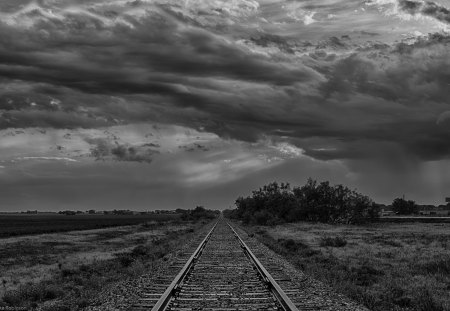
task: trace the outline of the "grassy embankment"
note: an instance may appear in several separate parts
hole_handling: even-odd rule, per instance
[[[79,310],[91,303],[102,289],[124,279],[130,279],[155,270],[158,263],[167,259],[168,254],[179,248],[181,244],[189,240],[201,227],[205,226],[206,221],[177,221],[148,222],[144,224],[111,228],[5,238],[0,241],[0,306],[25,307],[29,309],[39,306],[46,310]]]
[[[284,256],[297,267],[313,277],[330,285],[335,289],[376,311],[401,310],[434,311],[450,311],[450,228],[448,224],[428,224],[414,223],[390,224],[380,223],[361,226],[296,223],[270,227],[266,226],[244,227],[247,231],[275,251]]]

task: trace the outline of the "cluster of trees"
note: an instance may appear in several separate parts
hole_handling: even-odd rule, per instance
[[[336,185],[332,186],[329,182],[318,182],[310,178],[304,186],[291,188],[289,184],[273,182],[253,192],[251,196],[245,197],[240,197],[235,201],[236,209],[223,211],[226,217],[240,219],[247,223],[266,225],[272,225],[280,223],[298,221],[303,220],[330,223],[339,223],[354,224],[372,221],[379,217],[379,206],[373,202],[370,198],[361,194],[342,185]]]
[[[113,211],[107,211],[97,212],[106,215],[132,215],[136,214],[132,211],[130,210],[118,210],[114,209]],[[88,210],[85,212],[77,210],[76,211],[72,210],[59,211],[58,214],[70,215],[89,214],[97,214],[96,210],[90,209],[92,210]]]
[[[181,219],[184,220],[198,220],[203,218],[204,219],[213,219],[219,216],[220,215],[220,211],[209,210],[204,208],[203,206],[197,206],[196,208],[192,210],[188,209],[189,210],[181,209],[177,209],[176,212],[181,214]]]
[[[84,212],[79,211],[75,211],[68,210],[64,211],[59,211],[58,214],[71,215],[81,214]]]
[[[392,209],[396,214],[405,215],[409,215],[418,213],[419,209],[419,207],[415,202],[415,201],[410,200],[406,200],[402,198],[398,198],[393,201],[392,205]]]

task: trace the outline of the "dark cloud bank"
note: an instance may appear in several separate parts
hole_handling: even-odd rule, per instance
[[[445,23],[450,24],[450,11],[448,8],[441,6],[435,2],[427,1],[419,1],[403,0],[399,0],[399,4],[401,9],[408,13],[413,15],[418,14],[422,14],[436,19],[440,21]]]
[[[299,46],[289,46],[281,36],[270,42],[279,50],[270,54],[258,53],[242,42],[226,36],[220,30],[202,29],[197,23],[165,6],[157,6],[144,17],[122,16],[126,23],[107,24],[89,15],[78,13],[67,14],[66,19],[38,18],[30,29],[0,22],[0,127],[27,127],[86,128],[133,122],[152,121],[180,124],[216,133],[223,137],[253,142],[267,136],[275,140],[287,140],[304,149],[307,155],[321,160],[383,158],[387,161],[410,159],[417,161],[447,159],[450,154],[449,98],[450,94],[450,37],[442,33],[421,38],[412,44],[399,43],[392,45],[375,43],[355,48],[336,38],[316,46],[315,50],[300,57],[293,57]],[[399,0],[400,8],[410,14],[423,14],[449,24],[449,10],[432,2]],[[252,40],[256,49],[264,48],[268,43]],[[95,12],[105,18],[105,13]]]

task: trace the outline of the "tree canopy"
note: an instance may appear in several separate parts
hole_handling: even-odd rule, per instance
[[[418,210],[418,205],[414,202],[416,201],[408,200],[408,201],[402,198],[397,198],[393,201],[392,206],[392,210],[398,214],[405,215],[413,214],[417,212]]]
[[[251,196],[237,198],[235,202],[237,209],[225,211],[225,216],[240,219],[246,223],[250,223],[266,225],[303,220],[330,223],[360,223],[370,221],[378,217],[378,206],[368,197],[361,194],[342,185],[336,185],[332,186],[328,181],[318,183],[317,181],[310,178],[305,185],[293,188],[287,183],[282,183],[272,182],[253,192]]]

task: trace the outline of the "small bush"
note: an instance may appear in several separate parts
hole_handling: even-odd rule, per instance
[[[89,300],[85,298],[80,298],[77,302],[78,309],[79,308],[85,308],[89,306]]]
[[[343,247],[347,245],[347,241],[344,238],[340,237],[323,237],[320,242],[320,246],[322,246],[327,247],[325,246],[334,247]]]
[[[289,251],[292,252],[294,252],[298,250],[299,248],[296,242],[292,239],[289,239],[285,240],[279,240],[280,244]]]
[[[77,274],[77,271],[73,269],[65,268],[63,269],[61,269],[61,273],[62,277],[69,277],[74,275]]]
[[[301,250],[300,255],[303,257],[312,257],[320,254],[321,252],[317,250],[312,249],[308,247]]]
[[[13,290],[15,291],[8,291],[4,293],[3,298],[3,302],[4,302],[9,305],[19,305],[20,301],[21,303],[21,298],[18,290]]]
[[[400,247],[404,246],[399,242],[390,240],[387,240],[383,241],[383,244],[395,247]]]
[[[154,260],[157,259],[163,258],[167,253],[167,248],[165,246],[161,246],[157,248],[151,251],[153,252],[150,254],[150,258]]]
[[[450,258],[439,258],[441,259],[436,259],[432,261],[430,261],[424,264],[421,264],[418,270],[421,271],[432,274],[450,274]]]
[[[145,272],[145,265],[139,260],[135,261],[127,268],[128,275],[135,276],[135,277],[141,275]]]
[[[15,306],[19,306],[25,301],[29,301],[34,302],[51,300],[55,299],[64,295],[64,292],[58,286],[42,283],[37,284],[28,284],[22,285],[16,290],[6,292],[3,297],[3,302]]]
[[[43,300],[50,300],[55,299],[64,295],[64,291],[59,287],[55,285],[49,285],[45,287],[42,292],[42,296]]]
[[[145,256],[147,255],[149,251],[147,247],[143,245],[140,245],[136,247],[131,251],[131,256],[137,258],[135,257]]]
[[[73,275],[75,276],[71,277],[71,281],[74,282],[72,283],[78,286],[82,286],[84,284],[85,280],[82,276],[77,275]]]
[[[42,307],[42,311],[70,311],[71,309],[69,305],[68,304],[61,301],[54,301]]]
[[[262,228],[258,229],[258,230],[254,232],[257,234],[258,234],[262,235],[267,233],[268,232],[264,229],[260,229]]]
[[[417,310],[422,311],[443,311],[445,310],[442,304],[435,299],[428,289],[424,289],[420,290],[417,296]]]
[[[128,267],[134,262],[135,258],[128,253],[120,253],[116,255],[117,258],[122,267]]]
[[[382,271],[378,270],[373,267],[366,264],[360,265],[362,266],[352,268],[351,271],[355,280],[355,284],[362,286],[368,286],[373,284],[377,282],[377,277],[384,274]]]
[[[91,273],[92,271],[92,267],[88,265],[84,264],[82,264],[81,266],[80,264],[79,270],[82,272],[87,273]]]

